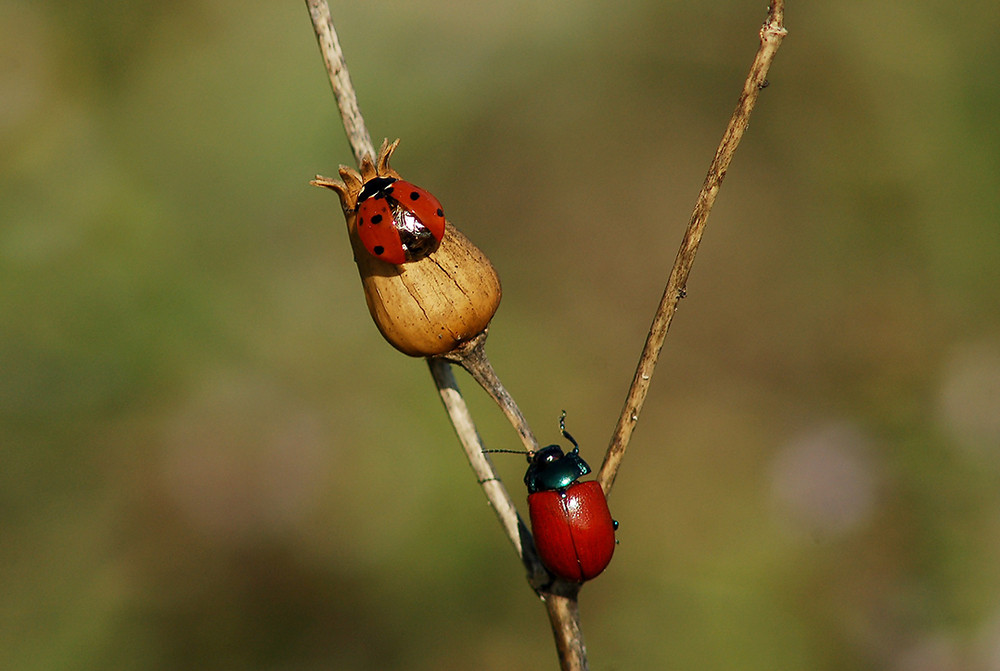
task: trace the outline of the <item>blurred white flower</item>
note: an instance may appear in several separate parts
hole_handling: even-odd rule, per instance
[[[819,426],[794,439],[779,452],[774,461],[772,473],[772,490],[780,515],[788,519],[800,530],[810,534],[839,534],[847,532],[865,523],[871,515],[875,499],[876,477],[870,451],[870,441],[858,428],[845,422]]]
[[[1000,377],[1000,343],[966,343],[953,349],[943,371],[938,403],[938,417],[944,430],[959,446],[972,452],[1000,456]]]

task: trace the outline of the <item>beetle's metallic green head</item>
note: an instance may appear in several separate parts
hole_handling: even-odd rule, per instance
[[[549,445],[535,453],[527,470],[524,480],[530,494],[542,491],[550,491],[563,489],[571,485],[579,478],[591,472],[589,465],[581,458],[577,447],[565,455],[559,445]]]

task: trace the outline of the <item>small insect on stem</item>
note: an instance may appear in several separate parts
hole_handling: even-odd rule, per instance
[[[560,432],[574,447],[566,453],[559,445],[549,445],[535,452],[508,450],[483,450],[489,452],[527,454],[529,465],[523,479],[528,490],[528,504],[536,548],[542,562],[553,575],[573,583],[581,583],[599,575],[610,562],[616,543],[615,532],[618,524],[611,516],[604,493],[597,481],[579,482],[580,478],[590,473],[591,469],[579,454],[579,444],[565,428],[566,411],[562,411],[559,422]]]

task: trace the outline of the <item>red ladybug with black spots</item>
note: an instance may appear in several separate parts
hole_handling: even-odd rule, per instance
[[[358,197],[356,209],[357,231],[361,241],[368,252],[377,258],[396,265],[419,260],[435,250],[443,237],[445,230],[445,218],[440,202],[429,192],[409,182],[391,177],[375,177],[365,182]]]

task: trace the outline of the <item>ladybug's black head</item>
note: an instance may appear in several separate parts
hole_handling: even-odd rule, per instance
[[[359,204],[371,197],[382,198],[386,197],[386,188],[397,180],[391,177],[376,177],[365,182],[357,199],[357,203]]]

